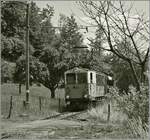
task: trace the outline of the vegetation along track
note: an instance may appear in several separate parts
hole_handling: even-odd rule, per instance
[[[49,116],[41,120],[54,119],[65,119],[78,115],[86,112],[86,110],[82,111],[74,112],[65,112],[55,115]]]

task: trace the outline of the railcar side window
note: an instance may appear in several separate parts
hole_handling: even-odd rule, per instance
[[[87,73],[79,73],[77,74],[78,84],[87,83]]]
[[[68,73],[66,76],[66,80],[67,84],[75,84],[76,82],[76,78],[75,73]]]

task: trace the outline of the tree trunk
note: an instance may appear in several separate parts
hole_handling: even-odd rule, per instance
[[[21,94],[21,83],[19,83],[19,94]]]
[[[131,61],[129,61],[129,64],[133,74],[135,80],[136,86],[137,91],[140,91],[140,84],[135,70],[133,65]]]
[[[55,89],[53,88],[50,89],[51,93],[51,98],[55,98]]]

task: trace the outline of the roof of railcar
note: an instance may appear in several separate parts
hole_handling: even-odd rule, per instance
[[[73,73],[77,72],[82,73],[87,73],[89,71],[95,72],[95,71],[84,68],[80,68],[76,67],[74,68],[69,70],[65,72],[65,74],[68,73]]]

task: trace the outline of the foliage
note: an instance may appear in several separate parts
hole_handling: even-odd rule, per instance
[[[132,126],[139,125],[139,127],[142,127],[145,131],[149,131],[147,129],[149,114],[149,102],[148,87],[141,87],[141,90],[142,94],[139,94],[139,93],[135,88],[131,87],[127,95],[125,92],[124,94],[120,94],[118,90],[114,88],[113,87],[110,91],[110,93],[115,100],[117,101],[117,105],[120,110],[121,110],[128,116],[129,122],[128,127],[132,130],[130,131],[135,131],[134,128],[135,127],[129,127]],[[139,124],[140,122],[141,120],[141,124]],[[132,125],[131,123],[132,121]],[[134,120],[136,121],[133,121]]]
[[[8,80],[13,82],[13,74],[15,70],[15,63],[10,63],[6,61],[5,62],[2,58],[1,63],[1,79],[2,83],[8,82],[6,81]]]
[[[55,41],[50,45],[52,46],[45,46],[45,48],[42,52],[39,60],[37,57],[30,56],[30,81],[33,82],[38,82],[42,84],[46,87],[51,90],[52,96],[53,98],[55,89],[57,88],[59,83],[63,77],[64,72],[67,68],[68,64],[67,52],[64,51],[66,50],[61,50],[58,48],[56,47],[59,47],[59,42]],[[15,76],[14,74],[15,81],[22,82],[20,81],[24,82],[25,78],[25,56],[21,56],[16,63],[16,67]]]
[[[135,86],[135,82],[130,68],[128,64],[129,63],[127,63],[121,59],[116,56],[117,55],[112,54],[108,54],[106,57],[105,55],[104,62],[109,64],[111,67],[111,69],[114,75],[114,78],[116,82],[116,86],[119,88],[120,92],[126,91],[125,92],[127,93],[129,89],[129,85],[131,85]]]
[[[8,1],[10,2],[3,2],[2,4],[2,8],[1,12],[2,16],[2,27],[1,32],[4,36],[11,37],[18,36],[18,35],[23,38],[24,34],[25,20],[25,15],[26,11],[25,8],[26,6],[20,2]]]
[[[1,54],[3,59],[10,59],[9,56],[11,55],[12,51],[12,44],[11,40],[10,40],[4,36],[2,34],[1,39]]]
[[[46,87],[50,89],[53,97],[54,97],[54,93],[56,88],[58,87],[59,83],[63,83],[64,73],[66,70],[77,66],[88,68],[92,68],[93,66],[97,64],[95,60],[92,56],[91,52],[87,52],[83,53],[75,54],[72,51],[74,47],[83,47],[83,37],[79,30],[77,23],[74,16],[67,17],[63,15],[60,19],[61,28],[59,29],[60,33],[57,33],[51,22],[51,19],[54,13],[53,7],[47,5],[47,7],[40,10],[37,5],[32,1],[30,5],[29,22],[30,26],[29,33],[30,49],[31,47],[30,54],[30,78],[31,84],[34,80],[34,82],[38,82],[42,84]],[[2,9],[2,18],[3,22],[2,27],[2,56],[5,60],[9,61],[16,62],[16,69],[14,75],[14,82],[25,83],[25,48],[26,14],[26,5],[19,2],[4,2]]]
[[[62,41],[62,46],[71,51],[74,47],[79,47],[81,46],[83,42],[83,38],[80,32],[79,33],[79,29],[74,17],[75,16],[67,17],[63,16],[65,15],[61,15],[60,19],[60,23],[62,27],[60,30],[60,34]]]
[[[16,57],[12,59],[16,61],[16,60],[18,57],[18,53],[20,53],[22,46],[25,46],[26,18],[26,4],[22,2],[15,2],[11,1],[9,2],[3,2],[2,5],[2,34],[4,37],[2,38],[2,44],[5,43],[4,45],[5,50],[7,50],[3,53],[7,52],[8,49],[11,50],[11,48],[16,47],[13,49],[17,49],[17,52],[10,51],[14,54],[10,54],[12,55],[17,55],[17,57],[15,56],[12,57]],[[52,17],[54,12],[53,7],[51,7],[48,5],[47,4],[47,8],[43,8],[41,12],[40,9],[41,8],[38,8],[35,2],[31,2],[30,6],[29,15],[29,28],[30,26],[29,33],[29,38],[31,46],[35,49],[34,54],[34,56],[38,56],[43,48],[43,43],[46,43],[51,42],[52,39],[54,35],[54,29],[52,29],[51,18]],[[8,61],[12,60],[11,57]],[[6,56],[5,58],[8,57],[10,56]],[[7,45],[6,47],[5,45],[6,43]],[[12,45],[15,44],[15,46]],[[3,39],[4,38],[5,36],[5,39]],[[20,56],[23,54],[19,55]]]
[[[15,73],[14,71],[13,79],[14,77],[14,82],[17,83],[25,84],[26,74],[25,75],[26,65],[26,57],[27,56],[23,55],[21,56],[20,56],[16,62]],[[30,58],[30,85],[32,85],[33,79],[33,77],[31,71],[32,70],[31,66],[32,62],[34,59],[34,57],[30,56],[29,60]]]
[[[1,48],[2,58],[8,61],[12,62],[16,62],[20,56],[25,54],[25,46],[26,48],[25,42],[21,40],[18,38],[14,37],[10,37],[8,38],[2,35],[1,43],[2,42]],[[32,52],[34,51],[32,46],[30,44],[29,48],[30,46],[30,54],[34,53]]]
[[[133,118],[128,120],[126,128],[127,127],[129,130],[129,134],[130,132],[131,136],[136,137],[140,137],[144,139],[148,137],[148,124],[146,124],[143,126],[141,118],[140,117],[138,118]]]
[[[44,48],[44,46],[51,43],[55,35],[55,31],[52,25],[51,20],[51,19],[53,15],[54,11],[53,7],[52,7],[48,5],[47,6],[47,7],[42,9],[42,11],[39,11],[39,8],[36,6],[32,6],[36,8],[33,9],[33,14],[31,14],[31,18],[29,19],[31,19],[30,23],[31,25],[30,40],[35,49],[35,51],[33,55],[36,57],[39,57],[41,53]],[[35,9],[37,10],[34,10]]]
[[[115,89],[110,90],[111,92],[111,94],[113,94],[118,103],[118,106],[124,110],[124,111],[128,116],[130,118],[134,117],[135,118],[140,117],[142,119],[142,123],[148,123],[148,112],[149,108],[148,91],[148,87],[142,87],[142,93],[141,95],[137,92],[135,88],[131,87],[130,88],[130,89],[128,93],[128,94],[119,95],[121,94]]]
[[[70,59],[69,68],[73,68],[73,67],[77,66],[85,68],[94,69],[96,70],[95,65],[96,67],[98,63],[97,63],[98,61],[96,57],[93,57],[93,52],[86,50],[82,49],[82,47],[87,47],[87,46],[83,44],[83,37],[81,33],[79,32],[79,28],[77,24],[74,16],[72,15],[69,17],[64,16],[66,15],[60,15],[60,20],[59,22],[61,27],[60,31],[61,43],[62,48],[63,48],[67,49],[70,56]],[[78,49],[75,48],[77,47]]]
[[[47,75],[44,83],[42,81],[41,83],[51,90],[52,96],[53,97],[55,96],[53,95],[55,90],[58,86],[59,82],[63,79],[64,72],[67,70],[68,66],[68,59],[69,61],[68,51],[60,46],[60,41],[56,39],[49,45],[51,46],[46,45],[44,49],[42,53],[41,52],[40,62],[44,63],[46,67],[47,71]]]
[[[6,60],[14,62],[15,61],[23,54],[24,54],[25,50],[25,43],[20,40],[17,38],[7,38],[3,36],[2,37],[2,58]]]
[[[105,50],[104,51],[102,47],[103,45],[103,44],[105,41],[103,32],[101,28],[99,27],[97,27],[95,34],[95,38],[88,39],[90,42],[89,46],[90,45],[92,50],[91,51],[91,57],[93,65],[94,70],[105,73],[106,74],[108,74],[110,70],[110,66],[111,66],[109,63],[110,61],[107,62],[106,60],[108,57]]]

